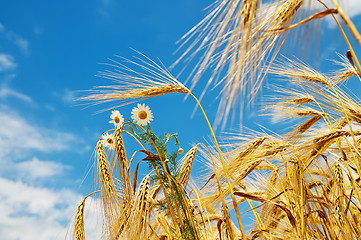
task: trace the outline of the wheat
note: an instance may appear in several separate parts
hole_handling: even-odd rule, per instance
[[[302,0],[289,0],[284,3],[281,6],[276,13],[276,16],[275,21],[277,22],[279,21],[278,25],[283,26],[289,23],[290,22],[297,11],[302,5],[305,2]]]
[[[197,146],[192,147],[187,153],[185,160],[179,170],[179,174],[177,179],[178,183],[182,185],[185,189],[187,185],[190,177],[190,175],[193,165],[196,153],[197,153]]]
[[[341,167],[339,163],[335,163],[335,174],[338,185],[338,187],[340,190],[341,195],[343,195],[344,189],[343,191],[344,187],[344,182],[343,175]]]
[[[140,63],[128,60],[126,61],[134,66],[140,68],[139,72],[132,69],[118,62],[114,61],[115,71],[108,71],[100,72],[99,76],[112,80],[117,83],[117,85],[107,86],[98,86],[91,90],[90,95],[79,98],[79,100],[92,101],[96,104],[116,101],[121,103],[116,106],[123,106],[138,101],[171,93],[180,93],[189,94],[191,91],[175,78],[164,68],[160,66],[153,61],[141,54],[141,55],[145,60],[138,58]]]
[[[103,190],[109,194],[115,194],[116,192],[115,186],[109,168],[109,166],[107,162],[107,158],[100,140],[99,140],[97,144],[96,150],[97,152],[97,167],[99,179],[100,184],[101,182],[102,190]]]
[[[158,148],[158,143],[153,143],[158,155],[151,154],[137,164],[134,174],[131,162],[127,157],[122,135],[123,129],[115,129],[115,148],[108,157],[99,141],[96,147],[96,169],[104,210],[104,235],[106,239],[116,240],[121,239],[297,239],[358,239],[361,233],[361,209],[358,205],[361,201],[360,172],[361,114],[360,101],[348,94],[340,83],[352,76],[360,76],[354,61],[358,62],[351,48],[347,55],[349,64],[344,57],[341,71],[333,71],[328,77],[298,60],[287,59],[270,68],[283,42],[282,34],[311,20],[339,12],[334,9],[328,8],[296,23],[291,23],[298,17],[305,17],[305,0],[281,0],[265,4],[258,0],[221,0],[216,2],[210,14],[185,37],[185,41],[194,40],[180,59],[202,52],[204,53],[190,76],[192,90],[208,67],[214,67],[200,99],[212,84],[223,85],[217,116],[216,125],[225,120],[231,110],[235,111],[239,98],[258,91],[267,71],[291,81],[290,90],[283,86],[276,89],[277,95],[267,107],[278,120],[281,116],[296,120],[294,125],[283,130],[282,135],[259,133],[247,138],[242,132],[221,150],[211,127],[215,145],[205,149],[211,149],[205,156],[205,164],[212,169],[203,177],[209,180],[201,188],[190,180],[197,151],[205,155],[196,145],[189,150],[179,168],[166,164],[161,155],[169,150]],[[92,94],[81,99],[102,102],[118,101],[122,105],[170,93],[181,93],[195,97],[190,91],[164,68],[142,55],[146,60],[126,61],[141,71],[135,70],[113,60],[114,71],[99,72],[99,76],[115,81],[117,85],[94,88]],[[77,208],[72,239],[84,240],[84,198]],[[255,221],[252,228],[246,236],[238,207],[247,208],[244,213],[253,212]],[[137,187],[138,166],[145,161],[154,160],[153,170],[147,173]],[[140,134],[133,137],[139,142],[144,152],[151,153],[140,142]],[[119,166],[119,176],[114,174],[116,161]],[[236,216],[239,228],[232,223]],[[162,167],[156,165],[160,160]],[[340,9],[334,0],[336,8]]]
[[[114,138],[115,152],[119,166],[120,178],[121,178],[122,188],[124,193],[124,200],[129,200],[132,190],[132,183],[131,178],[129,174],[129,162],[127,158],[126,151],[124,145],[122,133],[124,129],[120,128],[115,131]]]
[[[85,197],[78,206],[75,218],[75,220],[73,232],[73,240],[85,240],[84,221],[84,213],[85,201]]]
[[[194,88],[208,68],[214,65],[213,72],[206,85],[202,94],[201,99],[210,86],[214,83],[216,85],[223,84],[221,92],[222,96],[219,104],[215,126],[221,125],[224,128],[231,109],[238,105],[239,100],[247,95],[251,95],[250,99],[254,99],[261,86],[267,70],[261,68],[268,59],[271,65],[282,44],[282,40],[277,43],[280,34],[271,30],[287,26],[296,16],[298,11],[305,2],[301,0],[278,1],[266,7],[258,0],[223,0],[216,2],[208,15],[185,35],[181,39],[182,43],[181,47],[190,42],[188,47],[174,65],[177,64],[188,55],[190,60],[198,53],[202,54],[199,60],[188,77],[192,82],[191,90]],[[268,52],[271,48],[274,50],[272,55]],[[242,110],[243,105],[241,102],[240,106]],[[272,8],[272,12],[267,10]]]
[[[127,231],[128,238],[132,236],[146,236],[148,229],[148,221],[150,212],[150,202],[148,198],[149,194],[150,174],[149,174],[144,177],[135,193],[133,202],[131,204],[131,210],[129,220],[127,221],[127,225],[128,233]]]
[[[107,158],[100,140],[99,140],[97,144],[96,150],[97,154],[97,165],[98,181],[100,184],[102,200],[103,205],[105,214],[105,223],[104,221],[105,226],[112,226],[116,220],[119,213],[120,208],[120,204],[117,190],[114,182],[113,175],[110,169],[109,170],[109,165],[107,161]],[[112,231],[108,229],[105,233],[110,235]]]
[[[320,73],[303,63],[295,61],[288,59],[286,59],[283,63],[279,64],[276,65],[271,68],[269,72],[275,74],[282,76],[287,77],[292,81],[306,80],[307,81],[314,83],[322,84],[327,86],[331,86],[332,85],[330,80],[326,78],[323,74]]]
[[[303,96],[305,97],[301,97],[295,98],[285,102],[281,102],[280,104],[289,105],[293,104],[300,105],[308,103],[310,103],[314,102],[314,98],[310,96]]]
[[[117,158],[120,163],[120,165],[123,169],[128,167],[128,161],[127,157],[126,152],[123,141],[122,132],[123,130],[120,128],[116,130],[114,135],[115,143],[114,141],[115,146],[115,150],[117,157]]]

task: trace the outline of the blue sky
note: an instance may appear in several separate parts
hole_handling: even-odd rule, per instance
[[[92,153],[99,135],[110,128],[109,120],[110,112],[94,114],[108,105],[85,108],[72,101],[78,90],[85,90],[97,85],[108,84],[107,80],[96,77],[97,71],[107,69],[102,63],[107,62],[107,58],[117,59],[115,55],[131,58],[135,53],[131,48],[138,50],[153,59],[159,58],[167,66],[171,65],[180,55],[172,55],[176,48],[175,42],[185,33],[200,21],[206,12],[202,11],[213,1],[194,1],[190,0],[174,1],[120,1],[110,0],[76,1],[0,1],[0,190],[0,235],[4,240],[63,239],[67,228],[67,224],[82,197],[89,192],[93,178],[92,171],[85,177],[92,164]],[[144,102],[153,110],[155,119],[152,125],[156,132],[179,133],[179,139],[183,148],[187,151],[193,143],[209,141],[209,132],[199,111],[191,118],[194,102],[190,99],[183,101],[184,95],[172,94]],[[336,58],[336,51],[343,53],[347,50],[338,33],[331,24],[325,23],[327,27],[321,30],[322,38],[320,59]],[[216,93],[205,96],[204,106],[212,122],[216,114],[217,104],[215,100]],[[355,0],[350,2],[348,10],[357,26],[360,19],[361,5]],[[248,112],[248,116],[244,120],[246,126],[252,128],[267,121],[255,116],[254,112]],[[126,117],[130,118],[130,113],[134,104],[117,109]],[[88,233],[89,239],[96,239],[97,232],[91,228]],[[321,61],[321,69],[328,69],[331,62]],[[229,125],[227,130],[232,131],[239,128],[235,125]],[[202,88],[197,88],[194,93],[199,96]],[[90,220],[92,224],[96,227],[96,221]],[[93,213],[92,209],[89,214],[89,220]],[[179,80],[184,81],[185,77],[181,76]]]

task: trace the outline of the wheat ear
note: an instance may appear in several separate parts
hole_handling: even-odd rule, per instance
[[[186,156],[186,158],[179,170],[178,182],[179,182],[185,189],[188,184],[188,183],[193,165],[196,153],[197,153],[197,146],[195,146],[189,150]]]
[[[74,226],[73,233],[73,240],[85,240],[84,220],[84,215],[85,199],[87,198],[84,198],[78,206],[76,214]]]

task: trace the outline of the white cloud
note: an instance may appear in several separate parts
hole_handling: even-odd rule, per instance
[[[64,88],[64,92],[61,94],[61,98],[63,102],[68,103],[74,103],[75,101],[75,92],[66,88],[65,90]]]
[[[361,14],[361,1],[359,0],[344,0],[342,1],[338,1],[340,5],[340,6],[344,11],[347,16],[351,18],[355,17]],[[312,2],[311,4],[311,8],[316,11],[320,11],[325,10],[324,6],[317,2]],[[333,27],[332,28],[337,26],[334,20],[331,16],[329,16],[325,18],[327,21],[329,25],[329,27]],[[322,1],[330,8],[335,8],[334,3],[333,5],[332,0],[324,0],[326,1]]]
[[[17,66],[17,64],[15,62],[14,57],[8,54],[5,54],[1,53],[0,56],[0,72],[3,72],[15,69]]]
[[[77,207],[83,196],[68,189],[56,189],[52,190],[40,187],[36,187],[17,181],[11,181],[0,177],[0,213],[0,235],[2,240],[37,240],[60,239],[65,239],[68,228],[69,220],[76,211]],[[97,209],[92,198],[88,198],[86,202],[86,211],[88,216],[85,223],[90,225],[86,234],[89,239],[100,239],[99,230],[100,225],[96,225],[96,219]]]
[[[29,51],[29,42],[21,37],[15,34],[12,34],[11,39],[14,43],[15,45],[19,47],[19,48],[22,52],[27,54]]]
[[[343,7],[346,14],[351,18],[361,14],[361,1],[359,0],[345,0],[340,3],[341,5],[341,7]]]
[[[28,54],[29,52],[29,42],[19,35],[11,31],[6,29],[3,24],[0,23],[0,32],[2,32],[6,38],[10,41],[20,49],[22,53]]]
[[[40,178],[52,177],[58,175],[62,174],[65,169],[69,169],[70,167],[56,162],[50,161],[43,161],[33,156],[32,160],[26,161],[21,162],[16,164],[13,168],[16,172],[16,174],[18,178],[33,181]]]
[[[0,160],[4,161],[7,158],[15,159],[24,157],[28,150],[29,151],[34,150],[42,152],[59,151],[68,149],[75,140],[75,136],[73,134],[39,127],[31,125],[24,117],[14,112],[7,112],[0,109],[0,150]]]
[[[28,103],[32,104],[33,102],[33,100],[28,96],[22,93],[16,91],[12,89],[11,89],[4,84],[0,86],[0,98],[4,99],[9,97],[13,97],[21,100]]]

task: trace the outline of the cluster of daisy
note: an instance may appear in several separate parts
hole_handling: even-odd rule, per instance
[[[137,107],[134,107],[131,112],[131,119],[137,124],[141,126],[145,126],[151,122],[154,118],[152,113],[149,107],[144,104],[137,104]],[[124,119],[122,114],[117,110],[113,110],[111,115],[110,117],[112,120],[108,123],[113,123],[116,129],[121,128],[124,122]],[[111,149],[114,148],[114,134],[109,133],[105,133],[102,137],[102,145]]]

